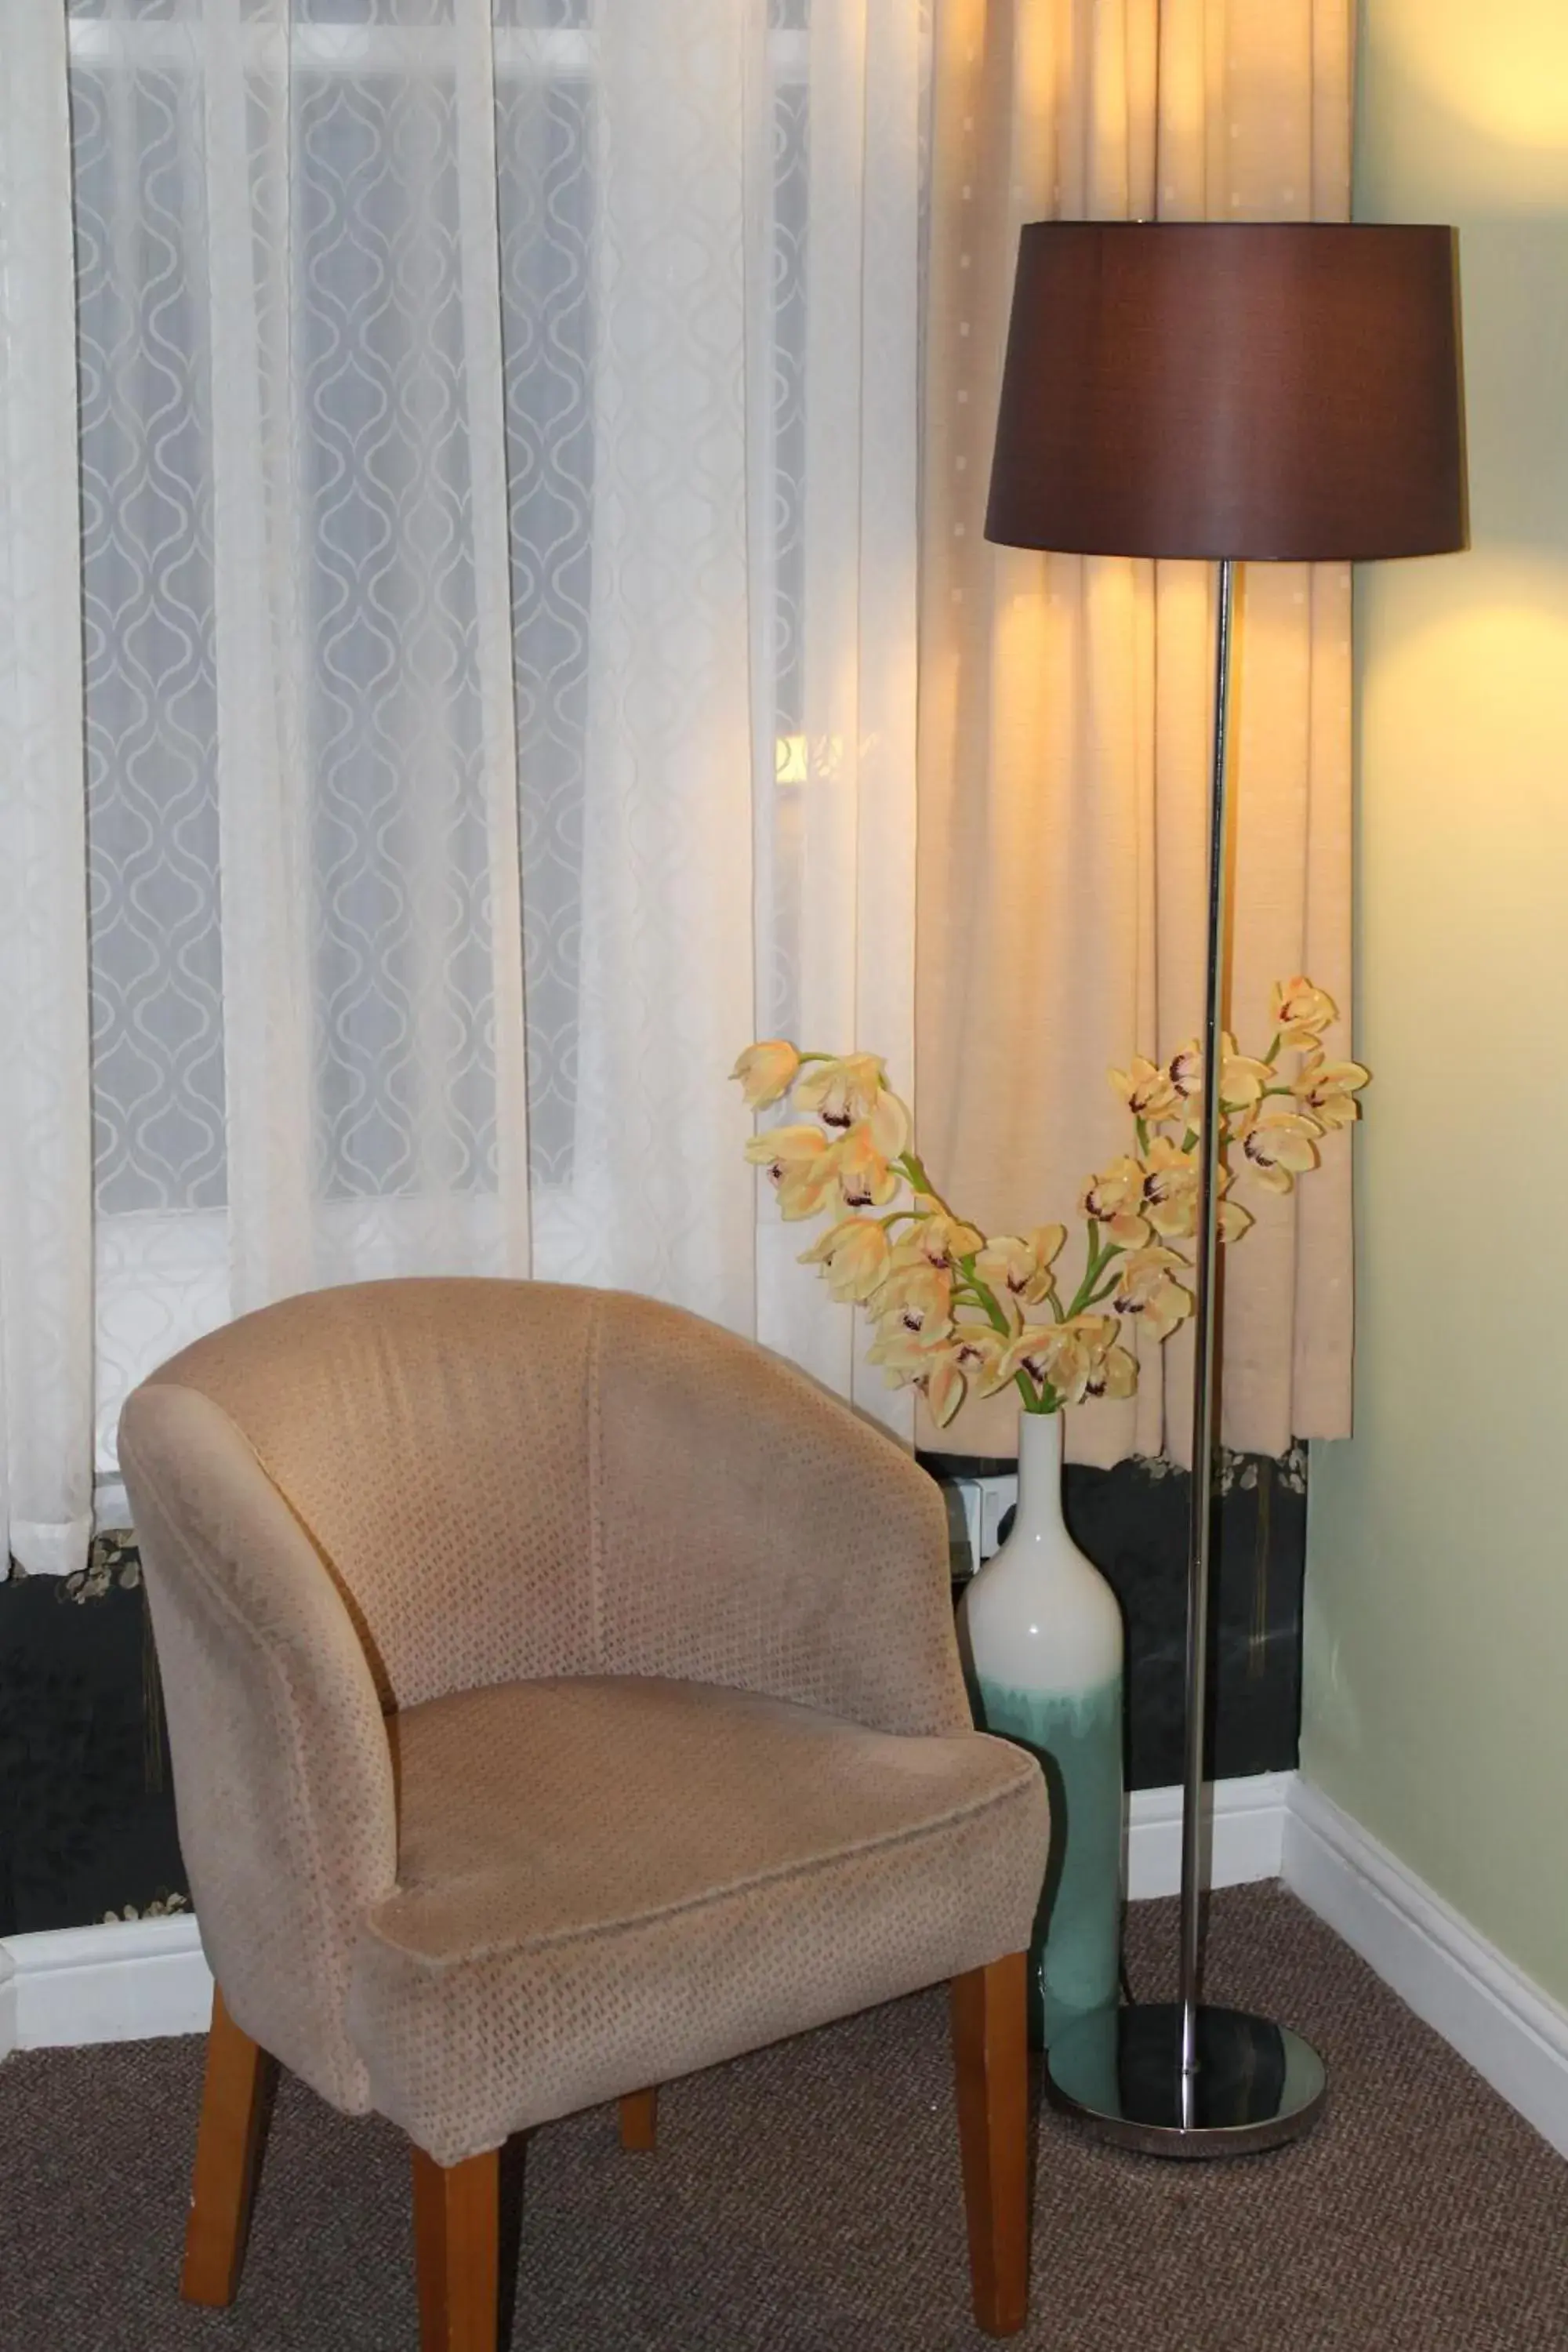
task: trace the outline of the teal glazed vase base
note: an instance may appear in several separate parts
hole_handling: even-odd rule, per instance
[[[1028,1974],[1030,2040],[1044,2048],[1069,2025],[1115,2005],[1118,1998],[1122,1886],[1123,1628],[1111,1586],[1073,1541],[1062,1513],[1062,1413],[1019,1415],[1019,1498],[1012,1533],[971,1580],[960,1606],[960,1634],[976,1719],[986,1732],[1009,1739],[1033,1756],[1046,1780],[1050,1813],[1049,1850],[1031,1940]]]
[[[1052,1819],[1051,1855],[1029,1951],[1029,2028],[1032,2046],[1047,2050],[1066,2029],[1117,2004],[1121,1915],[1122,1699],[1120,1675],[1089,1692],[1046,1692],[997,1685],[983,1675],[976,1677],[977,1710],[984,1728],[1026,1749],[1038,1762],[1047,1786]]]

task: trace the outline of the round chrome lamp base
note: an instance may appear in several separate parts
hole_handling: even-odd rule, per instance
[[[1137,2004],[1088,2017],[1065,2031],[1052,2044],[1047,2058],[1047,2089],[1053,2103],[1099,2137],[1140,2152],[1170,2158],[1204,2159],[1261,2153],[1304,2135],[1320,2115],[1326,2098],[1326,2071],[1315,2050],[1293,2032],[1259,2017],[1203,2005],[1196,2011],[1196,2069],[1184,2078],[1179,2002]]]

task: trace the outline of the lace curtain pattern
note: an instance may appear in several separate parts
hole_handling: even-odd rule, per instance
[[[12,1524],[25,1565],[77,1568],[87,1528],[86,1412],[92,1400],[102,1476],[124,1391],[174,1347],[226,1317],[310,1284],[429,1270],[613,1282],[674,1299],[784,1348],[841,1390],[897,1416],[740,1160],[748,1123],[723,1074],[747,1037],[788,1028],[912,1063],[916,351],[923,31],[906,0],[71,0],[63,28],[26,0],[0,0],[12,107],[36,126],[53,176],[10,215],[16,251],[58,223],[34,269],[50,310],[6,399],[12,436],[33,434],[34,537],[79,499],[67,420],[79,397],[79,585],[76,752],[86,717],[86,946],[22,908],[5,951],[30,939],[36,968],[8,1000],[35,1015],[74,959],[85,1010],[26,1104],[34,1132],[59,1125],[23,1233],[6,1176],[4,1273],[12,1473],[44,1482]],[[57,1315],[50,1429],[18,1410],[47,1314],[15,1303],[19,1269],[87,1263],[87,1105],[97,1296]],[[51,803],[68,791],[71,685],[54,677]],[[55,881],[81,877],[79,829],[51,846]]]

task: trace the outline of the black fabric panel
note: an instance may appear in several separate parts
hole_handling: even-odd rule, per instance
[[[0,1936],[188,1907],[188,1892],[176,1834],[166,1736],[137,1551],[125,1537],[99,1538],[87,1570],[66,1580],[18,1577],[0,1585]],[[1215,1589],[1215,1704],[1212,1769],[1221,1778],[1290,1768],[1297,1762],[1300,1687],[1300,1620],[1306,1519],[1306,1454],[1299,1447],[1280,1464],[1248,1456],[1226,1456]],[[1065,1507],[1075,1538],[1115,1587],[1128,1627],[1128,1782],[1133,1788],[1170,1785],[1181,1779],[1188,1475],[1165,1465],[1131,1461],[1107,1471],[1068,1466]],[[933,1474],[1014,1467],[926,1456]]]
[[[189,1906],[175,1827],[166,1734],[137,1554],[122,1538],[97,1539],[88,1569],[68,1579],[16,1577],[0,1586],[0,1935],[79,1926],[116,1916],[146,1916]]]

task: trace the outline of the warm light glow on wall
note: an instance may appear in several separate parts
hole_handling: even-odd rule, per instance
[[[1410,764],[1429,803],[1452,790],[1457,805],[1444,814],[1485,830],[1505,824],[1525,836],[1536,801],[1542,814],[1562,810],[1561,762],[1568,753],[1568,565],[1504,551],[1477,549],[1466,559],[1460,593],[1431,575],[1409,580],[1399,604],[1402,626],[1397,639],[1384,646],[1364,688],[1369,734],[1381,748],[1387,736],[1420,753]],[[1560,872],[1536,877],[1527,868],[1510,875],[1510,887],[1527,890],[1534,879],[1561,896]],[[1507,776],[1510,799],[1505,817],[1492,794],[1492,779]]]
[[[1404,72],[1447,111],[1505,143],[1553,148],[1568,144],[1568,0],[1513,0],[1505,13],[1485,5],[1483,0],[1423,0],[1423,5],[1380,26],[1380,34]]]

